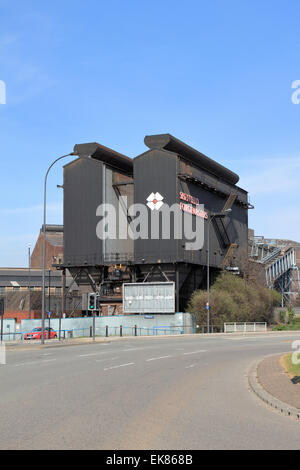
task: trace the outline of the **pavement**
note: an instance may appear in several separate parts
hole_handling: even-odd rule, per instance
[[[266,358],[259,363],[257,369],[257,380],[264,389],[268,393],[283,403],[291,407],[296,408],[300,413],[300,384],[294,382],[281,363],[282,355],[274,355]]]
[[[300,334],[296,332],[274,334],[214,336],[178,336],[162,338],[129,338],[92,344],[77,344],[77,348],[68,346],[7,350],[7,365],[0,366],[0,449],[92,449],[123,450],[138,449],[154,450],[183,449],[299,449],[300,421],[276,413],[250,390],[247,375],[250,368],[270,355],[292,352],[292,342],[300,338]]]

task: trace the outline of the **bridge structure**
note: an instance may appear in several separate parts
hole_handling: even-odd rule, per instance
[[[289,304],[294,296],[299,292],[300,286],[300,277],[299,268],[297,265],[294,247],[270,245],[263,237],[255,237],[251,240],[250,247],[249,256],[261,265],[264,272],[266,286],[271,289],[276,289],[282,294],[282,306]]]
[[[292,247],[283,252],[280,248],[275,249],[274,252],[266,256],[266,258],[261,260],[265,265],[266,282],[268,287],[277,289],[282,294],[282,307],[286,303],[290,303],[292,296],[297,293],[293,291],[292,285],[294,280],[298,281],[298,289],[300,285],[299,269],[295,262],[295,251]]]

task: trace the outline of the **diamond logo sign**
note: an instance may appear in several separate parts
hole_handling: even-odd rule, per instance
[[[149,197],[147,199],[147,205],[152,211],[154,210],[158,210],[162,207],[163,203],[164,202],[162,202],[164,198],[163,197],[160,193],[156,192],[157,193],[151,193]]]

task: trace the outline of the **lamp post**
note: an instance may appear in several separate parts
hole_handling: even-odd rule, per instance
[[[28,288],[29,292],[28,299],[28,318],[30,321],[31,317],[31,244],[28,244]]]
[[[217,213],[212,213],[208,216],[207,233],[207,306],[206,304],[207,312],[207,333],[209,333],[210,329],[210,226],[213,219],[218,218],[224,218],[230,211],[231,213],[231,209],[226,209],[225,211]]]
[[[46,173],[44,181],[44,203],[43,208],[44,206],[43,223],[43,242],[42,259],[43,257],[42,266],[42,324],[41,339],[41,343],[44,344],[45,321],[45,268],[46,240],[46,212],[47,190],[47,183],[48,175],[51,169],[58,161],[70,156],[74,154],[72,153],[65,155],[58,158],[54,161],[52,163],[49,167]]]
[[[60,157],[53,161],[51,165],[49,166],[44,179],[44,192],[43,215],[43,239],[42,262],[42,324],[41,339],[41,343],[44,344],[45,320],[45,285],[46,269],[45,265],[46,245],[46,212],[47,190],[47,181],[49,173],[52,167],[59,161],[70,156],[76,156],[81,159],[85,159],[91,161],[98,161],[91,158],[94,152],[95,153],[97,148],[97,144],[91,143],[93,144],[81,144],[74,147],[74,151],[66,155]]]

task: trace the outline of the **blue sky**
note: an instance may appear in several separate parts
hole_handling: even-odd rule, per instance
[[[236,0],[137,1],[61,0],[44,1],[0,0],[0,79],[7,84],[6,105],[0,105],[1,200],[0,266],[25,266],[27,262],[27,244],[35,243],[42,221],[43,178],[49,163],[58,156],[71,152],[75,143],[97,141],[132,157],[144,151],[143,137],[147,134],[169,132],[241,175],[239,185],[249,191],[255,210],[249,212],[249,226],[267,237],[288,238],[300,241],[299,198],[300,155],[299,140],[300,106],[292,103],[292,82],[300,78],[300,36],[299,23],[300,5],[298,1]],[[55,186],[62,183],[62,172],[60,164],[49,176],[48,223],[62,223],[62,191]]]

